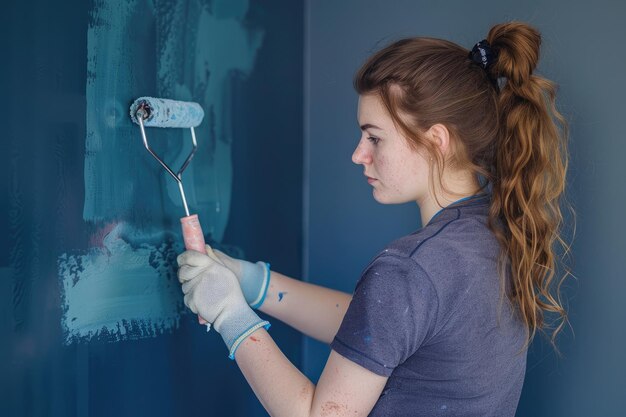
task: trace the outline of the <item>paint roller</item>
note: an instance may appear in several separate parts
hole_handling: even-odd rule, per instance
[[[130,116],[132,121],[139,125],[144,146],[147,150],[160,164],[171,177],[177,182],[186,216],[181,218],[182,233],[186,249],[207,253],[204,237],[197,214],[190,215],[182,180],[182,174],[189,165],[197,149],[197,142],[194,128],[202,122],[205,113],[198,103],[150,97],[140,97],[134,101],[130,107]],[[192,144],[192,149],[176,174],[150,147],[145,130],[146,127],[175,128],[189,128],[191,132]],[[199,323],[207,325],[207,332],[211,326],[198,315]]]

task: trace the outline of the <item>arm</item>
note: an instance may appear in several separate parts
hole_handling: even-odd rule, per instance
[[[276,318],[308,336],[325,343],[330,344],[338,330],[352,298],[349,294],[293,279],[272,270],[268,291],[264,302],[259,310]],[[315,316],[315,320],[310,319]]]
[[[285,357],[266,330],[260,329],[247,338],[237,350],[235,358],[241,371],[265,409],[273,417],[285,417],[352,416],[356,417],[368,415],[379,398],[388,378],[374,373],[332,351],[320,378],[317,387]]]
[[[252,308],[257,309],[278,319],[307,335],[325,343],[330,344],[338,330],[352,298],[349,294],[293,279],[274,271],[270,271],[268,265],[263,262],[253,263],[231,257],[218,250],[213,251],[207,246],[207,253],[213,253],[221,263],[233,272],[239,282],[247,302]],[[310,320],[314,316],[317,320]]]
[[[326,417],[351,415],[356,417],[368,415],[379,397],[387,381],[387,377],[376,374],[334,352],[330,356],[317,387],[292,364],[279,349],[267,331],[269,323],[260,319],[250,307],[242,292],[238,281],[233,272],[212,256],[212,251],[206,254],[189,250],[178,257],[179,268],[178,275],[182,285],[185,304],[194,312],[210,323],[221,336],[229,349],[230,357],[234,358],[257,396],[268,412],[274,417]]]

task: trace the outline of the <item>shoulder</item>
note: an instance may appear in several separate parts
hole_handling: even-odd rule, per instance
[[[391,318],[395,314],[404,315],[408,312],[407,308],[412,310],[415,308],[428,310],[429,321],[436,319],[440,301],[437,286],[426,271],[413,258],[384,251],[375,257],[362,274],[355,288],[353,295],[353,300],[357,300],[365,306],[369,306],[370,313],[375,313],[380,306],[382,315]],[[422,313],[416,313],[411,317],[426,316]]]
[[[384,254],[410,259],[428,275],[434,280],[441,271],[447,274],[456,269],[462,269],[468,266],[466,262],[473,263],[490,263],[496,261],[500,246],[495,236],[488,226],[486,218],[476,216],[452,218],[450,220],[429,225],[415,232],[392,241],[379,255]]]
[[[384,250],[376,256],[364,270],[355,288],[355,292],[364,287],[370,288],[379,293],[391,294],[415,290],[420,287],[428,287],[434,291],[434,287],[428,274],[414,258],[391,248]]]
[[[487,219],[482,217],[474,216],[470,217],[456,217],[444,222],[440,222],[426,226],[415,232],[404,236],[389,243],[385,248],[386,252],[400,254],[406,256],[413,256],[418,254],[418,252],[425,252],[436,250],[450,246],[472,242],[477,243],[490,243],[495,240],[495,237],[487,225]]]
[[[402,363],[420,347],[432,334],[437,322],[438,306],[438,297],[428,276],[412,258],[384,253],[373,259],[364,271],[356,286],[350,304],[331,346],[337,352],[380,375],[389,376],[395,367]]]
[[[420,277],[420,281],[427,281],[433,288],[432,292],[437,295],[442,315],[446,315],[449,310],[454,310],[464,298],[472,293],[471,288],[484,292],[493,293],[498,291],[497,261],[499,253],[499,244],[483,218],[474,216],[454,218],[428,226],[416,232],[391,242],[373,262],[395,262],[411,270],[414,277]]]

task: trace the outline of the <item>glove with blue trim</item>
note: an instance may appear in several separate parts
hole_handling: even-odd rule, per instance
[[[270,323],[262,319],[251,309],[243,295],[240,285],[234,273],[222,263],[209,246],[206,254],[191,250],[183,252],[177,259],[179,265],[178,276],[182,286],[185,304],[193,312],[212,324],[216,330],[222,337],[229,350],[229,358],[234,359],[235,351],[244,340],[254,332],[262,327],[269,329]]]
[[[230,257],[219,250],[214,250],[214,253],[221,262],[234,273],[238,280],[245,298],[249,305],[254,309],[260,308],[265,299],[269,285],[270,277],[270,265],[261,261],[254,263]]]

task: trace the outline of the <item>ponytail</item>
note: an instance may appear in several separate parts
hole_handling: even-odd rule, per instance
[[[560,287],[568,272],[558,282],[554,282],[558,259],[554,250],[555,241],[564,246],[566,255],[570,248],[559,235],[563,219],[559,202],[565,190],[568,159],[566,148],[567,124],[555,106],[556,86],[551,81],[533,74],[539,59],[541,37],[538,31],[524,23],[512,22],[494,26],[489,32],[487,40],[498,57],[489,70],[493,78],[506,80],[498,95],[499,133],[494,147],[492,200],[490,208],[490,224],[502,246],[510,264],[512,281],[511,294],[528,329],[528,342],[532,341],[537,329],[546,328],[545,313],[556,313],[560,322],[552,332],[551,339],[554,346],[556,336],[567,321],[567,315],[560,298]],[[506,227],[498,229],[496,220],[501,220]],[[506,262],[502,256],[501,267]]]

